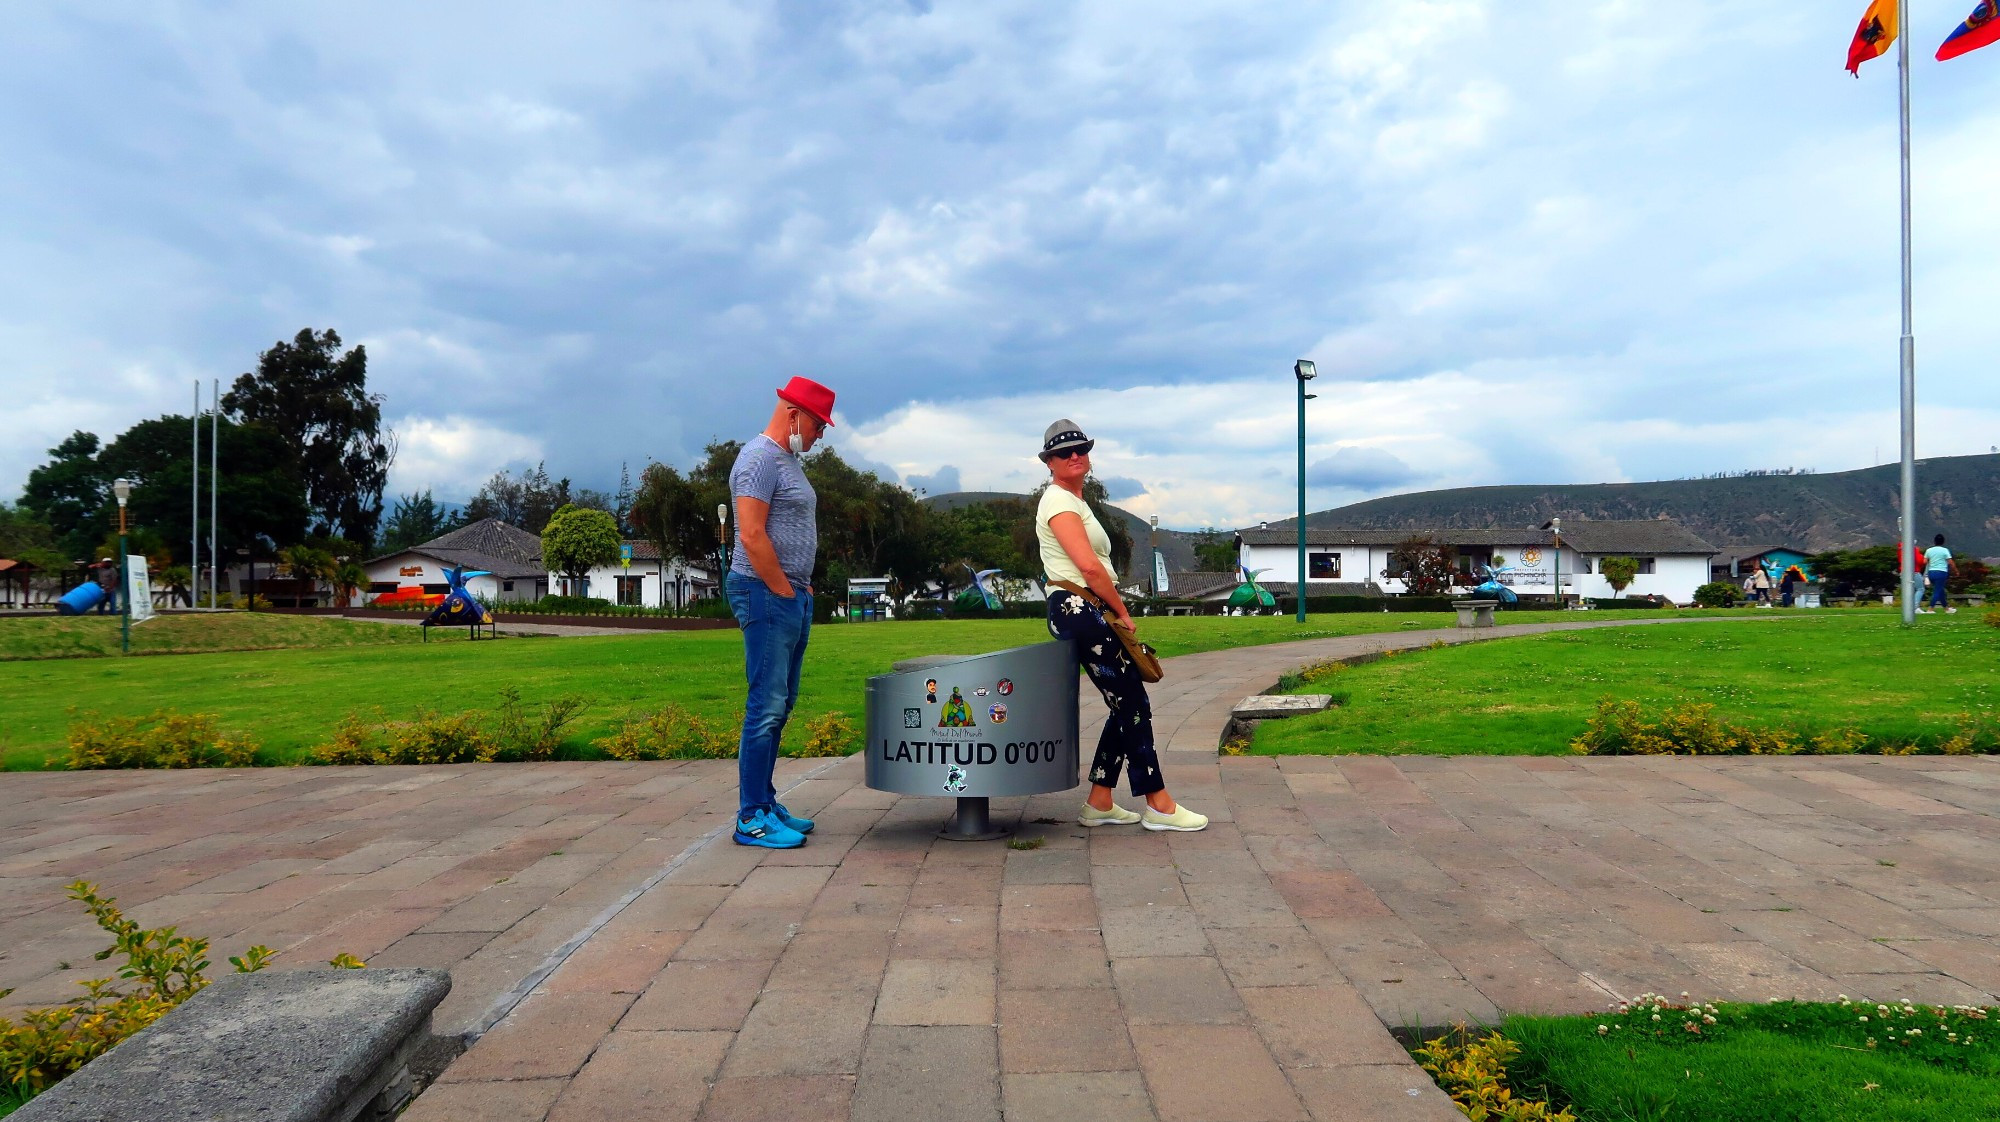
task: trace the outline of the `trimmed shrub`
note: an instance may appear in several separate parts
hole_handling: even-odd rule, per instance
[[[796,756],[810,758],[848,755],[863,746],[861,735],[844,713],[830,710],[808,724],[806,740]]]
[[[229,737],[218,730],[215,716],[206,714],[184,715],[163,708],[141,717],[72,720],[68,730],[69,759],[67,765],[71,770],[149,768],[176,769],[208,767],[242,767],[255,765],[256,744],[248,740]]]
[[[629,716],[613,734],[594,740],[594,746],[611,758],[624,761],[639,761],[677,759],[717,759],[734,757],[739,743],[740,719],[735,727],[716,727],[682,706],[670,704],[651,714]]]
[[[1930,754],[1961,755],[2000,753],[2000,720],[1987,716],[1963,715],[1958,731],[1930,743],[1878,738],[1850,725],[1812,733],[1727,722],[1717,719],[1710,704],[1676,704],[1668,706],[1652,721],[1637,701],[1601,698],[1583,733],[1570,742],[1572,752],[1594,755],[1809,755],[1856,754],[1895,755]]]
[[[1645,597],[1621,597],[1617,598],[1590,598],[1588,602],[1594,609],[1619,610],[1649,610],[1669,608],[1674,606],[1670,601]]]
[[[1711,581],[1698,586],[1694,593],[1694,602],[1701,607],[1710,608],[1732,608],[1744,600],[1743,590],[1733,583]]]

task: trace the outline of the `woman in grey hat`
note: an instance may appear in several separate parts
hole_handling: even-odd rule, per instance
[[[1040,456],[1053,476],[1037,505],[1036,528],[1048,591],[1048,625],[1053,636],[1072,643],[1083,666],[1109,708],[1090,771],[1091,791],[1077,821],[1085,827],[1136,823],[1154,831],[1197,831],[1207,826],[1208,818],[1177,804],[1166,790],[1155,747],[1149,700],[1140,673],[1111,627],[1122,627],[1136,635],[1136,627],[1115,585],[1108,535],[1083,497],[1084,482],[1091,472],[1090,452],[1094,444],[1072,421],[1063,418],[1048,426]],[[1132,793],[1145,799],[1146,809],[1138,814],[1117,806],[1112,799],[1120,771],[1128,766]]]

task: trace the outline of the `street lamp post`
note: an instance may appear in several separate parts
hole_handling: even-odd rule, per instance
[[[1306,582],[1307,578],[1306,531],[1306,425],[1305,402],[1317,396],[1305,392],[1306,382],[1316,377],[1316,366],[1311,360],[1301,359],[1295,362],[1294,370],[1298,393],[1297,410],[1298,439],[1297,444],[1297,554],[1296,619],[1300,624],[1306,621]]]
[[[1560,527],[1560,519],[1558,515],[1550,520],[1554,538],[1553,559],[1555,586],[1555,593],[1558,611],[1564,607],[1564,600],[1560,585],[1560,552],[1561,548]]]
[[[236,553],[246,559],[248,572],[246,608],[250,611],[255,611],[254,603],[256,596],[255,585],[254,554],[249,547],[238,547]]]
[[[131,600],[127,556],[127,505],[133,484],[128,479],[120,478],[113,483],[113,490],[119,509],[119,547],[120,599],[122,607],[121,622],[121,652],[129,655],[130,641]]]

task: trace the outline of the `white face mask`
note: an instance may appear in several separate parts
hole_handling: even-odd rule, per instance
[[[798,428],[798,422],[795,416],[793,422],[793,428],[788,438],[789,451],[796,456],[802,455],[805,450],[805,443],[801,433]]]

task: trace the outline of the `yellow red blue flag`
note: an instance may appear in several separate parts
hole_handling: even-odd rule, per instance
[[[2000,18],[1996,18],[1996,0],[1979,0],[1972,12],[1942,44],[1935,57],[1940,61],[1950,59],[2000,40]]]
[[[1879,57],[1890,48],[1899,33],[1897,0],[1872,0],[1861,20],[1850,46],[1846,67],[1858,78],[1858,71],[1863,62]]]

